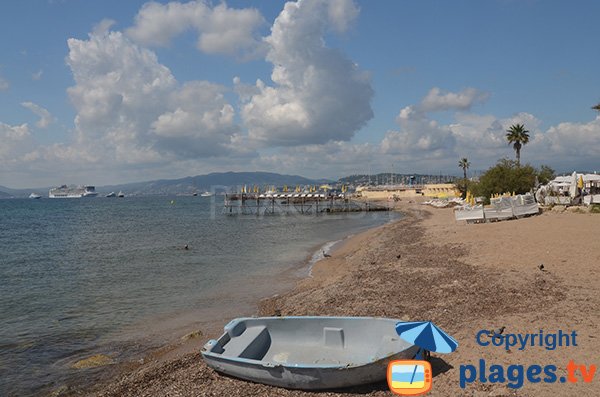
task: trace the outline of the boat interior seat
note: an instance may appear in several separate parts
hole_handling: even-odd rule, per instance
[[[323,339],[324,345],[330,348],[338,348],[343,349],[345,346],[345,339],[344,332],[343,328],[333,327],[323,327]]]
[[[254,326],[246,328],[238,335],[230,339],[223,347],[224,351],[223,356],[236,357],[261,360],[269,349],[271,342],[270,334],[265,326]]]

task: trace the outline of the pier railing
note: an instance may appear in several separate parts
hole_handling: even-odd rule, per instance
[[[258,215],[281,214],[303,214],[301,215],[336,213],[352,212],[385,211],[390,211],[389,207],[373,203],[354,200],[342,194],[325,194],[315,193],[311,194],[287,193],[274,194],[254,193],[234,193],[225,195],[224,212],[230,215]]]

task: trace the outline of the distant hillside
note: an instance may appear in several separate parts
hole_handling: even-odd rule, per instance
[[[97,186],[96,190],[101,193],[115,192],[122,191],[128,195],[158,195],[181,194],[190,194],[195,192],[212,191],[227,191],[245,185],[251,186],[258,185],[262,187],[265,185],[274,185],[280,187],[284,185],[290,186],[317,184],[330,181],[324,180],[314,180],[295,175],[284,175],[275,173],[263,172],[227,172],[223,173],[212,173],[205,175],[192,176],[179,179],[151,181],[117,185]]]
[[[53,187],[39,187],[33,188],[17,189],[9,188],[4,186],[0,186],[0,199],[19,198],[28,198],[31,193],[36,193],[40,195],[44,198],[48,197],[48,192]],[[99,191],[102,192],[102,190]]]
[[[115,185],[95,186],[100,195],[111,192],[117,192],[121,191],[127,195],[145,196],[150,195],[168,195],[200,193],[206,191],[215,192],[230,191],[245,185],[250,186],[257,185],[262,188],[266,185],[280,187],[287,185],[293,187],[297,185],[313,185],[336,182],[328,179],[311,179],[296,175],[289,175],[267,172],[226,172],[193,176],[177,179],[167,179]],[[456,176],[442,175],[402,174],[380,173],[371,175],[353,175],[340,178],[339,183],[353,185],[367,185],[397,184],[409,184],[451,182],[455,180]],[[41,188],[11,189],[0,185],[0,198],[7,198],[16,197],[23,198],[28,197],[31,192],[36,192],[47,197],[48,187]]]
[[[158,180],[115,185],[96,186],[96,190],[101,194],[123,191],[127,195],[156,195],[191,194],[195,192],[214,191],[227,191],[245,185],[258,185],[262,187],[266,185],[274,185],[278,187],[285,185],[289,186],[318,184],[332,182],[324,179],[315,180],[295,175],[285,175],[267,172],[227,172],[223,173],[214,173],[169,180]],[[0,185],[0,198],[17,197],[21,198],[28,197],[31,192],[37,192],[45,196],[49,188],[12,189]]]
[[[250,186],[257,185],[262,188],[266,185],[280,187],[287,185],[292,187],[298,185],[312,185],[336,182],[328,179],[311,179],[296,175],[286,175],[268,172],[226,172],[193,176],[177,179],[167,179],[115,185],[95,186],[100,196],[110,192],[117,192],[121,191],[127,195],[168,195],[200,193],[206,191],[214,192],[229,191],[236,189],[244,185]],[[376,185],[395,183],[436,183],[453,181],[457,177],[444,175],[400,174],[381,173],[372,175],[352,175],[340,179],[338,183],[354,185],[365,185],[369,183]],[[0,198],[9,198],[13,197],[24,198],[28,197],[31,192],[36,192],[46,197],[50,187],[21,189],[16,189],[0,186]]]
[[[27,197],[29,196],[31,192],[38,191],[34,189],[14,189],[3,186],[0,186],[0,199],[7,198],[12,198]],[[39,189],[37,190],[44,191],[48,192],[47,191],[49,190],[45,188],[43,189]]]

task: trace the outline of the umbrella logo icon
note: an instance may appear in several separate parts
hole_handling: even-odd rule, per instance
[[[424,350],[440,353],[451,353],[457,348],[458,342],[445,332],[431,322],[399,322],[396,326],[396,331],[400,337],[406,341],[415,345],[421,348],[417,355],[417,359],[422,358],[423,349]]]
[[[432,372],[431,363],[422,359],[431,351],[441,353],[450,353],[457,348],[458,342],[438,327],[430,322],[400,322],[396,324],[396,331],[401,338],[410,343],[419,347],[415,360],[401,360],[393,361],[388,364],[387,377],[388,385],[391,391],[399,395],[411,396],[425,394],[432,388]]]

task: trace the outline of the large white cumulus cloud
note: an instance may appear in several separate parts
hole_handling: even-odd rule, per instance
[[[411,107],[407,107],[402,110],[397,118],[397,121],[401,128],[399,131],[388,131],[385,136],[381,144],[382,149],[384,153],[399,156],[400,159],[409,160],[417,158],[434,158],[443,157],[449,155],[455,146],[455,139],[450,128],[447,126],[441,125],[436,121],[428,119],[425,114],[415,110]]]
[[[490,114],[478,114],[471,111],[472,106],[484,102],[490,94],[471,88],[456,92],[445,92],[434,86],[419,103],[401,108],[396,120],[400,128],[386,133],[379,147],[383,161],[405,164],[409,167],[423,170],[454,169],[458,158],[467,157],[476,169],[485,169],[501,158],[514,158],[513,148],[506,142],[506,131],[513,124],[524,124],[529,131],[530,141],[522,150],[522,160],[536,165],[549,164],[561,171],[593,167],[598,168],[598,159],[597,154],[600,147],[600,116],[591,122],[573,123],[560,123],[546,129],[542,128],[542,121],[532,114],[525,112],[520,112],[508,117],[500,117]],[[434,113],[440,111],[452,111],[454,120],[446,125],[434,119]]]
[[[269,85],[259,80],[254,88],[255,93],[249,97],[242,107],[242,117],[251,139],[258,141],[264,145],[285,146],[327,142],[333,140],[349,140],[373,115],[370,102],[373,95],[369,75],[338,51],[327,47],[324,43],[324,35],[329,29],[344,30],[358,12],[353,2],[341,0],[330,2],[322,0],[301,0],[295,3],[288,2],[272,27],[271,35],[265,39],[269,49],[266,59],[274,65],[271,76],[274,86]]]
[[[258,29],[266,23],[258,10],[252,8],[240,9],[233,9],[222,3],[214,7],[204,1],[191,1],[187,3],[173,2],[164,5],[154,2],[149,2],[143,5],[135,18],[135,24],[125,32],[137,42],[146,45],[166,46],[176,36],[189,29],[194,29],[198,35],[197,48],[210,54],[219,54],[252,56],[262,48],[262,43],[258,35]]]
[[[593,120],[587,123],[567,122],[559,123],[558,125],[550,127],[546,133],[539,139],[541,144],[545,145],[552,152],[568,158],[572,158],[591,159],[595,160],[595,167],[600,168],[600,160],[598,156],[600,148],[600,115]]]
[[[535,165],[548,164],[560,171],[600,168],[597,154],[600,150],[600,116],[590,121],[556,123],[549,127],[534,115],[524,111],[509,115],[476,112],[477,106],[483,108],[491,93],[470,87],[449,92],[437,86],[423,92],[423,98],[411,104],[400,104],[404,95],[398,92],[396,125],[386,131],[361,130],[374,115],[370,104],[374,95],[370,75],[340,51],[327,45],[330,35],[346,32],[361,12],[353,0],[300,0],[287,2],[267,34],[265,18],[255,8],[233,9],[223,2],[196,1],[148,2],[139,9],[129,29],[114,31],[110,20],[102,21],[87,38],[69,39],[66,61],[75,82],[67,91],[76,113],[69,141],[39,144],[35,140],[44,134],[44,142],[67,121],[57,121],[47,109],[30,101],[18,102],[39,117],[26,124],[23,120],[0,124],[0,168],[16,182],[37,175],[39,185],[69,182],[104,184],[232,170],[268,170],[317,177],[334,177],[356,173],[388,171],[405,172],[459,173],[458,158],[468,157],[474,170],[484,170],[503,157],[514,158],[514,151],[506,141],[506,130],[512,124],[523,123],[530,132],[530,142],[522,148],[522,159]],[[241,59],[261,56],[267,63],[239,64],[243,77],[221,76],[233,80],[231,88],[202,79],[202,67],[193,81],[179,81],[166,64],[161,64],[151,46],[167,46],[179,35],[192,32],[198,49],[206,54],[225,54]],[[266,66],[270,81],[258,80],[245,74]],[[0,72],[0,96],[12,87]],[[171,51],[165,49],[167,63]],[[378,121],[393,124],[393,119]],[[231,102],[237,93],[238,103]]]
[[[67,63],[71,68],[76,84],[67,90],[77,113],[75,121],[76,133],[76,145],[87,160],[100,161],[109,157],[113,162],[136,163],[165,161],[174,158],[217,155],[227,152],[233,135],[237,129],[233,119],[233,108],[224,98],[225,87],[203,81],[190,82],[180,85],[167,67],[159,63],[154,53],[133,43],[121,33],[106,30],[106,26],[91,33],[88,40],[68,39],[69,52]]]
[[[467,88],[458,93],[450,92],[443,92],[439,87],[433,87],[421,102],[420,107],[423,111],[461,110],[468,110],[475,104],[483,102],[489,97],[489,93],[480,91],[474,88]]]
[[[397,155],[401,159],[409,161],[438,159],[456,155],[456,147],[460,144],[471,144],[473,139],[480,140],[479,133],[472,134],[472,129],[467,125],[464,129],[461,123],[453,125],[443,125],[430,118],[430,112],[445,111],[463,111],[468,110],[473,106],[486,100],[489,94],[473,88],[467,88],[459,92],[445,92],[437,87],[433,87],[419,104],[408,106],[402,109],[395,120],[401,128],[397,131],[388,131],[381,143],[381,148],[384,154]],[[468,124],[478,120],[466,120]],[[462,136],[467,138],[461,143]],[[494,135],[491,139],[497,139]],[[462,132],[457,134],[457,130]]]
[[[229,154],[231,148],[231,141],[238,128],[234,121],[234,109],[226,100],[223,94],[224,90],[222,86],[204,81],[187,82],[178,90],[171,93],[168,99],[169,109],[160,115],[151,125],[151,130],[158,139],[158,148],[167,149],[185,157],[208,157]]]

